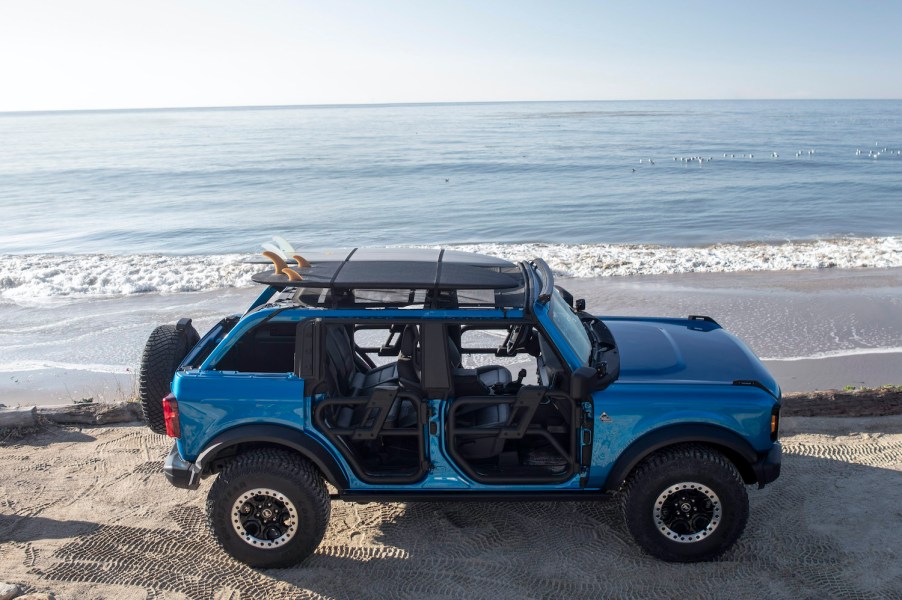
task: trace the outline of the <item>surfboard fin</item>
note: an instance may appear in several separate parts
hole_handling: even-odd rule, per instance
[[[292,257],[297,263],[298,267],[305,268],[310,267],[311,263],[301,256],[297,254],[293,254]]]
[[[277,253],[268,249],[261,254],[271,260],[274,266],[275,274],[282,274],[285,270],[287,268],[287,264],[283,258]]]
[[[274,235],[272,239],[278,246],[281,249],[285,256],[290,256],[295,253],[294,248],[285,239],[278,235]]]
[[[282,268],[282,273],[286,275],[289,281],[300,281],[304,279],[295,271],[288,267]]]

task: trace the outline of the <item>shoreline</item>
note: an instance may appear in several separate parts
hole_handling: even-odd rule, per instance
[[[777,380],[784,392],[809,392],[840,389],[849,386],[874,388],[886,385],[902,385],[902,352],[855,354],[838,357],[809,358],[785,360],[763,360],[764,365]]]
[[[414,244],[408,247],[482,253],[513,261],[536,257],[542,257],[561,279],[580,279],[707,274],[791,273],[809,271],[852,271],[866,269],[902,269],[902,235],[871,235],[785,240],[701,243],[697,244],[524,242],[500,242],[428,244]],[[0,301],[29,302],[34,298],[75,300],[110,299],[143,293],[178,293],[240,288],[251,285],[251,276],[263,268],[256,253],[219,253],[173,254],[149,253],[125,254],[93,252],[68,254],[14,253],[0,251]],[[306,247],[303,252],[316,251],[315,247]],[[74,272],[80,274],[75,279],[68,275]]]
[[[593,278],[559,278],[558,282],[579,298],[586,298],[588,311],[602,317],[616,315],[682,317],[693,314],[710,316],[762,358],[785,392],[861,386],[902,385],[900,340],[902,336],[902,268],[873,269],[829,269],[776,272],[701,273]],[[99,299],[69,299],[36,306],[0,305],[0,404],[36,405],[50,401],[59,405],[92,397],[96,401],[124,400],[134,394],[136,370],[147,338],[155,326],[191,316],[198,331],[205,332],[224,316],[243,310],[259,294],[259,287],[170,294],[151,293]]]

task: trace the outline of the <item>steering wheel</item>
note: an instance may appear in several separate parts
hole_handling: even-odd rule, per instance
[[[503,343],[503,346],[506,356],[514,356],[516,353],[516,349],[520,346],[525,329],[524,325],[513,325]]]

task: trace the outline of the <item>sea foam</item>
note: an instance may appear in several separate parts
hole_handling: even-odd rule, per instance
[[[250,265],[244,262],[247,257],[239,254],[194,256],[142,255],[93,255],[0,255],[0,297],[17,302],[56,297],[90,297],[119,296],[146,293],[183,293],[233,287],[246,287],[252,284],[250,276],[261,269],[261,265]]]
[[[558,275],[580,278],[703,272],[775,271],[828,268],[875,268],[902,267],[902,237],[895,236],[770,243],[735,243],[696,247],[673,247],[650,245],[610,244],[482,243],[444,246],[455,249],[489,254],[513,260],[542,257]],[[13,302],[34,301],[42,298],[119,296],[146,293],[181,293],[250,286],[252,274],[265,269],[265,265],[245,263],[249,256],[239,254],[183,256],[159,255],[93,255],[0,255],[0,298]]]
[[[779,243],[722,243],[700,247],[674,247],[651,245],[613,244],[477,244],[452,246],[456,250],[480,252],[512,260],[535,257],[543,258],[557,274],[579,278],[614,276],[651,275],[706,272],[775,271],[830,268],[882,268],[902,266],[902,237],[841,238],[828,240],[790,241]]]

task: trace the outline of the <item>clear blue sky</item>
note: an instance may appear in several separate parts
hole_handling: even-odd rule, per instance
[[[180,0],[11,0],[0,3],[0,111],[106,108],[347,103],[595,99],[902,98],[902,1],[695,1],[591,2],[279,0],[212,1]]]

